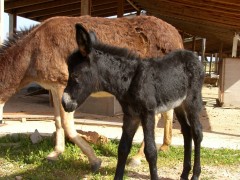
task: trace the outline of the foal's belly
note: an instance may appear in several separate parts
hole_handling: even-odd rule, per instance
[[[169,101],[165,103],[160,104],[155,110],[156,113],[160,113],[165,112],[171,109],[175,109],[173,108],[180,106],[182,103],[186,98],[186,96],[182,96],[184,97],[181,97],[177,99],[170,101]]]

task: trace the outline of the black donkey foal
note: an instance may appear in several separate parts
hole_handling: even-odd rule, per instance
[[[201,90],[203,85],[204,73],[202,65],[196,56],[191,51],[181,50],[170,53],[161,59],[160,58],[143,60],[131,53],[126,49],[116,47],[103,44],[99,42],[92,43],[91,36],[81,24],[76,24],[76,38],[79,49],[70,55],[68,63],[69,77],[68,82],[63,95],[62,102],[64,109],[69,112],[73,111],[86,100],[86,99],[92,92],[101,91],[106,91],[112,94],[117,98],[121,105],[124,113],[123,120],[122,135],[118,149],[118,160],[114,179],[123,179],[124,170],[127,158],[131,148],[134,135],[141,121],[143,129],[145,146],[144,153],[149,164],[151,179],[158,179],[157,166],[157,153],[154,134],[155,124],[154,116],[156,111],[164,112],[173,108],[180,124],[184,139],[184,156],[183,171],[180,178],[187,180],[191,167],[191,162],[192,140],[193,139],[195,147],[194,165],[192,179],[198,180],[201,172],[200,159],[200,148],[203,135],[201,125],[199,121],[199,116],[202,106]]]

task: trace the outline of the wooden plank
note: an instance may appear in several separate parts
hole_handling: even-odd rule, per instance
[[[35,1],[31,0],[15,0],[13,1],[6,1],[5,4],[5,10],[7,10],[17,8],[28,6],[38,4],[47,2],[51,1],[55,1],[53,0],[33,0]]]
[[[8,9],[5,8],[5,12],[11,13],[13,11],[17,14],[22,14],[32,12],[43,10],[59,7],[73,4],[78,4],[76,3],[80,4],[80,1],[78,0],[68,0],[66,1],[52,1],[44,3],[39,4],[35,4],[21,7],[15,8],[17,9],[12,8]]]
[[[188,0],[162,0],[162,2],[171,3],[173,3],[180,6],[187,6],[192,7],[195,9],[207,10],[217,12],[223,13],[221,12],[232,14],[239,13],[240,11],[240,5],[239,3],[235,4],[230,4],[217,1],[195,0],[196,1]]]
[[[117,15],[117,5],[114,9],[114,7],[111,9],[106,10],[102,10],[92,11],[92,12],[91,16],[100,17],[104,17],[113,16]],[[59,14],[57,13],[53,15],[43,16],[36,18],[32,19],[34,20],[37,21],[41,21],[40,22],[45,20],[54,16],[70,16],[74,17],[75,16],[79,16],[79,10],[74,10],[76,11],[70,11]],[[124,13],[129,13],[133,11],[131,6],[131,9],[125,9]]]
[[[149,9],[149,12],[151,12],[151,14],[160,17],[158,16],[163,16],[170,17],[176,19],[182,20],[188,22],[188,21],[193,22],[196,24],[201,24],[213,26],[225,29],[231,29],[233,32],[240,31],[240,24],[236,22],[238,22],[239,21],[234,21],[234,22],[229,20],[229,19],[225,21],[223,20],[220,21],[215,19],[212,20],[195,16],[195,17],[189,15],[189,16],[177,14],[170,13],[166,11],[162,12],[161,12],[157,10]]]
[[[45,11],[50,11],[51,9],[56,12],[57,8],[64,8],[69,9],[69,5],[71,8],[72,4],[74,7],[74,5],[80,8],[81,3],[80,0],[76,1],[77,0],[69,0],[67,1],[59,1],[48,2],[43,4],[39,4],[30,6],[23,7],[15,9],[13,11],[19,15],[25,16],[26,13],[32,13],[44,10]],[[116,4],[116,1],[112,0],[97,1],[97,0],[92,2],[92,8],[93,8],[97,6],[109,6],[109,4]],[[11,9],[12,10],[8,10],[5,12],[11,13],[13,10]]]
[[[43,10],[37,11],[31,13],[21,14],[23,16],[27,18],[32,19],[43,16],[53,15],[57,13],[61,13],[71,11],[79,10],[80,13],[80,11],[81,3],[76,3],[74,4],[73,4],[57,7]],[[111,7],[116,7],[116,3],[112,2],[114,3],[104,4],[106,5],[100,5],[92,6],[91,11],[102,9],[100,10],[107,10],[113,8]],[[130,7],[130,5],[126,6],[129,7]]]
[[[117,15],[117,6],[110,8],[106,10],[96,9],[93,10],[91,16],[94,16],[105,17]],[[70,11],[72,10],[60,13],[57,13],[57,12],[54,14],[44,16],[44,15],[37,18],[33,18],[33,20],[40,21],[41,21],[45,20],[54,16],[79,16],[79,10]],[[129,5],[130,6],[126,6],[130,8],[125,8],[124,14],[125,13],[129,13],[133,11],[133,8]]]
[[[159,14],[167,16],[186,20],[187,21],[189,20],[194,21],[192,20],[203,23],[207,21],[208,22],[210,22],[214,24],[219,24],[222,26],[226,27],[230,27],[238,29],[240,29],[240,23],[239,25],[240,17],[240,13],[236,16],[233,17],[223,13],[216,13],[208,11],[204,11],[195,9],[188,7],[180,7],[174,4],[170,5],[166,3],[161,3],[157,4],[154,6],[147,4],[144,3],[140,5],[147,7],[144,9],[153,14]]]

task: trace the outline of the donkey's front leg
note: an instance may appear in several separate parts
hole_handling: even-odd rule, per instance
[[[62,123],[66,136],[68,136],[71,141],[79,147],[84,154],[88,157],[91,167],[92,171],[95,172],[100,168],[101,164],[101,160],[98,158],[96,156],[92,147],[78,134],[74,126],[74,119],[68,118],[68,114],[71,118],[73,113],[74,112],[68,113],[66,113],[63,108],[63,107],[60,108],[62,109],[61,111]]]
[[[54,111],[54,117],[56,130],[55,139],[55,146],[54,151],[50,153],[47,157],[48,160],[57,160],[59,155],[63,153],[65,149],[65,138],[64,131],[62,127],[60,114],[60,110],[61,104],[59,104],[58,95],[56,90],[52,90],[51,92],[53,97]],[[73,119],[73,116],[72,117]]]
[[[136,132],[138,127],[139,127],[140,120],[138,117],[134,117],[130,115],[124,114],[123,121],[122,134],[118,149],[118,159],[117,166],[114,179],[117,180],[122,180],[123,178],[126,161],[132,145],[132,141],[135,133]]]
[[[147,111],[141,116],[141,120],[144,134],[144,139],[145,145],[144,152],[147,160],[149,164],[149,166],[151,177],[152,180],[156,180],[158,179],[157,166],[157,151],[155,141],[155,132],[154,134],[155,126],[154,111]]]

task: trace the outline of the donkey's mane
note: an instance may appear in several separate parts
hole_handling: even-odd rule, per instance
[[[18,31],[14,31],[14,33],[6,39],[0,47],[0,55],[2,54],[9,48],[13,45],[17,43],[19,39],[21,39],[27,35],[34,29],[39,25],[33,25],[28,28],[25,27],[21,29]]]
[[[101,52],[115,56],[124,57],[130,59],[138,59],[141,57],[136,53],[134,53],[134,52],[127,49],[128,48],[123,48],[119,47],[106,44],[99,42],[95,42],[93,45],[94,49]]]

